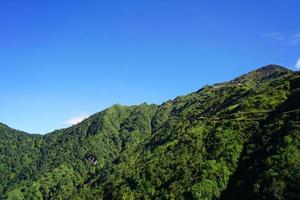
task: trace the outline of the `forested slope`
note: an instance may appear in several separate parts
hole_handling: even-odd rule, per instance
[[[299,199],[300,169],[300,121],[299,117],[300,95],[300,74],[275,65],[270,65],[241,76],[231,81],[204,87],[198,91],[166,102],[161,105],[151,105],[127,106],[115,105],[90,117],[79,124],[66,129],[58,130],[44,136],[30,135],[13,130],[4,125],[0,125],[0,167],[1,171],[0,188],[2,199],[248,199]]]

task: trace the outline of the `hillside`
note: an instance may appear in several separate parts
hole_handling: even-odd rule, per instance
[[[127,106],[115,105],[90,117],[82,122],[69,128],[58,130],[43,136],[27,134],[0,124],[0,199],[300,199],[300,74],[276,65],[268,65],[236,78],[232,81],[206,86],[195,92],[166,102],[161,105],[142,104],[137,106]]]

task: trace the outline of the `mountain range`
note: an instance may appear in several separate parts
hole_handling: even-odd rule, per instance
[[[205,86],[196,92],[167,101],[159,105],[145,103],[133,106],[124,106],[117,104],[91,116],[80,123],[65,129],[56,130],[45,135],[29,134],[9,127],[0,123],[0,199],[18,200],[29,199],[126,199],[203,199],[207,200],[244,199],[300,199],[300,74],[277,65],[268,65],[226,82]]]

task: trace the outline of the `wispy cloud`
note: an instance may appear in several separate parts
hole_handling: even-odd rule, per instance
[[[281,42],[282,42],[286,39],[285,38],[282,33],[278,32],[270,32],[272,33],[267,33],[263,35],[264,37],[269,38],[276,41]]]
[[[71,126],[79,123],[88,117],[88,115],[82,115],[74,117],[73,117],[69,119],[66,121],[65,122],[66,125]]]
[[[286,44],[291,46],[295,46],[300,43],[300,32],[295,34],[294,34]]]
[[[296,70],[300,70],[300,58],[298,58],[298,59],[295,65],[294,66],[295,71]]]
[[[295,47],[296,46],[299,44],[300,44],[300,32],[296,33],[292,35],[284,35],[283,33],[279,32],[271,32],[269,33],[263,35],[263,36],[272,40],[279,43],[280,45],[285,46]]]

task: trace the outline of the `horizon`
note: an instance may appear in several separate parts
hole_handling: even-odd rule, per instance
[[[114,104],[129,105],[137,105],[144,102],[159,104],[168,100],[197,90],[205,85],[227,81],[263,66],[273,63],[295,70],[300,70],[300,29],[295,25],[300,23],[297,12],[300,2],[293,0],[284,1],[276,0],[272,3],[256,1],[248,2],[207,2],[191,1],[187,2],[175,1],[161,1],[141,2],[132,0],[127,2],[116,1],[105,3],[94,1],[88,3],[69,1],[62,2],[14,1],[2,3],[0,10],[0,25],[2,29],[0,36],[0,68],[2,77],[0,81],[1,88],[0,103],[0,122],[6,124],[10,127],[30,133],[45,134],[58,129],[67,127]]]

